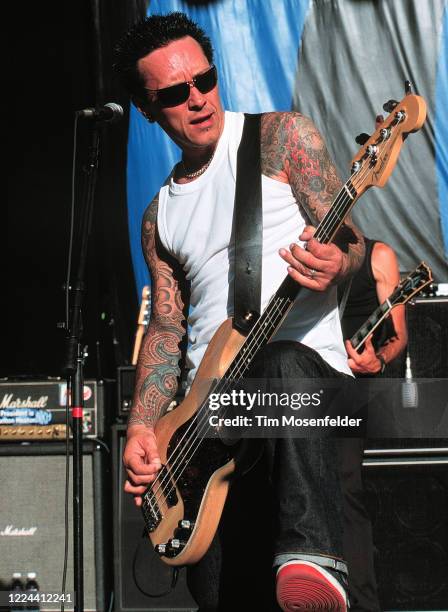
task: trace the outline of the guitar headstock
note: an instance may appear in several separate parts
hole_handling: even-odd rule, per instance
[[[148,325],[150,317],[150,289],[148,285],[145,285],[142,290],[142,295],[140,308],[138,318],[137,324],[143,326],[144,330]]]
[[[136,366],[139,353],[141,347],[142,339],[147,330],[150,318],[151,306],[151,295],[149,286],[145,285],[143,288],[140,308],[137,322],[137,326],[131,364]]]
[[[420,130],[426,118],[426,104],[424,99],[418,95],[408,94],[393,108],[389,115],[363,145],[352,161],[352,170],[351,183],[356,190],[358,196],[372,186],[384,187],[396,163],[404,140],[408,134]]]
[[[402,304],[406,304],[410,299],[414,297],[433,281],[432,271],[425,262],[421,262],[414,271],[409,274],[405,279],[401,281],[389,299],[394,305]]]

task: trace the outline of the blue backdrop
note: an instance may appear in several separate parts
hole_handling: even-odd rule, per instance
[[[344,180],[347,176],[348,161],[356,154],[355,135],[372,127],[379,103],[390,97],[402,98],[404,78],[409,76],[420,85],[419,92],[428,102],[428,120],[421,134],[413,135],[405,145],[413,148],[399,160],[400,172],[410,180],[397,178],[390,190],[378,196],[377,189],[370,199],[387,198],[387,205],[370,211],[368,201],[365,209],[356,210],[355,218],[365,233],[388,242],[396,249],[402,270],[413,269],[420,259],[425,259],[433,268],[436,280],[448,282],[448,112],[447,45],[448,15],[445,0],[397,0],[379,3],[375,0],[361,3],[350,0],[219,0],[208,4],[194,5],[185,0],[152,0],[149,13],[165,13],[176,10],[185,12],[205,29],[214,45],[222,98],[225,109],[250,112],[297,109],[312,117],[322,132]],[[130,242],[138,294],[149,279],[140,244],[140,227],[143,213],[181,154],[156,124],[150,124],[132,107],[129,133],[127,178]],[[363,116],[363,124],[359,130],[354,115]],[[374,95],[384,91],[384,98],[376,99]],[[375,100],[371,109],[366,101]]]

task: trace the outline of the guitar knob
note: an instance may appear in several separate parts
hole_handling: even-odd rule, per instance
[[[398,101],[391,99],[384,103],[383,106],[383,110],[389,113],[391,113],[398,104]]]
[[[370,136],[369,134],[365,133],[361,133],[356,136],[355,141],[358,145],[362,146],[363,145],[369,140]]]
[[[186,541],[177,538],[173,538],[168,541],[167,546],[168,552],[173,551],[179,552],[184,548],[187,543]]]
[[[159,554],[161,556],[165,555],[166,553],[167,544],[166,543],[162,543],[155,546],[155,552]]]
[[[183,519],[178,522],[178,528],[190,531],[192,530],[194,526],[194,522],[186,519]]]

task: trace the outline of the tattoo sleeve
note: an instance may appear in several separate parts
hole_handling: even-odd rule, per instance
[[[151,273],[152,308],[150,322],[142,343],[137,365],[135,393],[128,424],[141,424],[152,427],[165,410],[176,393],[180,371],[179,364],[181,354],[180,344],[185,334],[184,302],[182,297],[183,281],[179,268],[162,247],[157,237],[156,222],[159,199],[155,198],[146,211],[142,223],[142,248]]]
[[[312,121],[299,113],[291,112],[287,113],[267,113],[263,115],[261,127],[261,154],[262,172],[267,176],[289,183],[299,206],[307,222],[315,226],[320,222],[330,208],[334,199],[342,185],[322,138]],[[361,264],[364,256],[364,241],[361,233],[348,216],[337,234],[334,241],[344,254],[344,263],[341,278],[356,271]]]

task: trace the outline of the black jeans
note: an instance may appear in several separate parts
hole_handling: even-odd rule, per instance
[[[309,439],[299,438],[266,439],[262,458],[251,471],[234,482],[230,491],[218,532],[209,550],[202,560],[188,571],[188,585],[202,612],[272,611],[279,609],[275,601],[273,560],[282,563],[281,556],[288,554],[305,558],[315,555],[325,565],[335,559],[342,560],[342,496],[340,491],[337,440],[330,438]],[[255,359],[249,375],[253,378],[269,377],[289,379],[346,377],[330,366],[312,349],[296,342],[283,341],[268,344]]]

